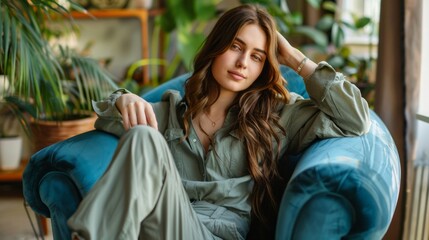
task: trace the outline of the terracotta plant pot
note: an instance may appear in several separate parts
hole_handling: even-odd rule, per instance
[[[36,151],[60,141],[67,139],[71,137],[87,131],[94,130],[94,123],[97,118],[96,114],[86,118],[74,120],[69,120],[60,122],[52,121],[43,121],[39,120],[36,122],[31,123],[32,132],[34,141],[34,150]]]

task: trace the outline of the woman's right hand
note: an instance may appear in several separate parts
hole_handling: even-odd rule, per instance
[[[126,93],[128,94],[124,94],[118,98],[115,104],[117,108],[121,113],[125,130],[128,130],[133,127],[139,125],[148,125],[156,129],[158,128],[158,126],[155,114],[153,110],[152,105],[139,96],[131,93]]]

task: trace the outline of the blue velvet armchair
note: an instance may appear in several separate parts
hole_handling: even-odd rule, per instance
[[[276,239],[369,239],[381,239],[386,232],[390,223],[396,206],[400,184],[400,165],[397,150],[390,134],[383,123],[375,113],[371,111],[372,124],[369,132],[362,136],[325,139],[316,141],[300,155],[287,156],[288,166],[293,168],[292,174],[282,197],[279,215],[277,221]],[[82,199],[105,171],[109,164],[118,142],[117,137],[101,131],[96,130],[84,133],[42,149],[32,156],[23,174],[23,189],[25,199],[35,212],[51,219],[54,239],[70,239],[70,231],[66,223],[68,218],[73,214]],[[182,75],[142,95],[147,100],[153,102],[158,101],[165,89],[177,89],[183,93],[183,84],[187,76]],[[288,81],[288,89],[308,98],[302,78],[290,69],[282,67],[282,74]]]

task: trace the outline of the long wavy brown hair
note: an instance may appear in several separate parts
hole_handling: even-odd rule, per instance
[[[238,119],[233,128],[237,130],[246,147],[249,171],[254,181],[252,196],[252,213],[263,221],[261,205],[264,198],[268,197],[274,210],[278,208],[271,184],[280,178],[277,165],[278,159],[278,149],[274,146],[279,146],[281,135],[286,132],[278,123],[279,117],[277,111],[279,104],[289,101],[289,94],[284,86],[285,82],[279,71],[279,64],[276,56],[277,52],[277,39],[275,23],[271,17],[263,8],[253,5],[242,5],[224,13],[217,22],[213,29],[206,39],[194,61],[194,71],[192,75],[187,81],[185,87],[185,97],[188,107],[184,115],[185,138],[189,135],[190,119],[203,111],[207,111],[212,104],[219,98],[220,88],[211,71],[213,60],[230,48],[240,29],[249,24],[255,24],[261,27],[267,38],[267,55],[262,72],[255,82],[247,89],[238,94],[233,104],[239,107]]]

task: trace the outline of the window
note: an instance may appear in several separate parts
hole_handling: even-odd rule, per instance
[[[425,121],[425,122],[429,123],[429,95],[427,92],[429,89],[429,70],[427,66],[429,66],[429,18],[428,14],[422,14],[422,56],[421,63],[420,96],[418,114],[417,116],[419,120]],[[429,1],[423,1],[423,13],[429,12]]]
[[[419,108],[417,112],[416,139],[415,152],[412,152],[412,159],[410,159],[412,166],[412,173],[408,175],[407,180],[413,183],[407,184],[412,190],[407,189],[411,196],[409,214],[407,221],[409,230],[405,233],[409,236],[404,236],[404,239],[428,239],[429,233],[428,227],[429,219],[429,150],[428,146],[429,138],[429,95],[427,91],[429,88],[428,70],[429,58],[429,18],[428,14],[429,8],[429,2],[426,0],[421,0],[422,7],[421,42],[421,65],[419,93]]]
[[[345,31],[345,42],[348,44],[378,44],[378,30],[380,10],[380,4],[381,0],[338,0],[338,7],[343,10],[339,12],[340,16],[336,16],[347,22],[353,22],[353,16],[362,17],[367,17],[371,18],[375,24],[366,26],[362,31],[357,32],[346,28]]]

